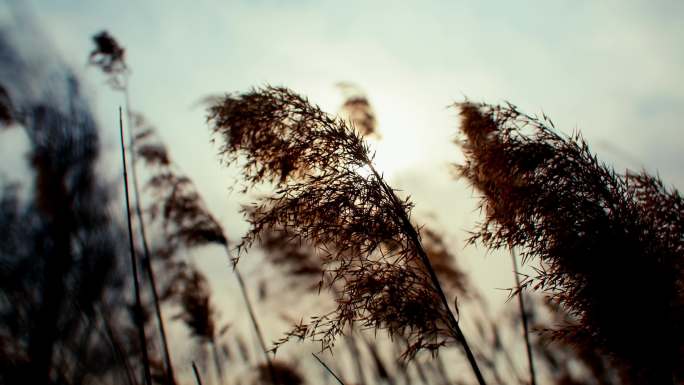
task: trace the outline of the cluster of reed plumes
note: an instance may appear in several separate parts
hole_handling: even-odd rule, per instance
[[[684,202],[676,190],[666,188],[659,179],[643,172],[619,174],[599,161],[579,135],[567,137],[556,132],[550,119],[525,115],[512,105],[500,106],[464,103],[457,105],[461,110],[463,139],[459,142],[467,161],[456,168],[458,173],[483,194],[481,204],[486,218],[472,238],[492,248],[519,248],[525,260],[538,259],[541,263],[539,274],[525,283],[547,293],[571,315],[573,322],[555,331],[556,336],[583,347],[591,346],[610,356],[626,383],[671,383],[684,380],[684,269]]]
[[[376,114],[366,94],[359,86],[346,82],[336,84],[343,94],[344,98],[341,108],[341,115],[346,117],[349,122],[362,136],[366,137],[370,136],[379,138],[378,125]]]
[[[173,249],[181,247],[191,248],[208,244],[216,244],[227,247],[227,240],[222,227],[207,208],[192,180],[181,172],[178,166],[173,163],[165,146],[158,136],[155,128],[145,122],[142,116],[135,114],[136,127],[141,128],[134,134],[134,149],[138,157],[143,160],[151,175],[146,184],[152,199],[146,210],[151,223],[160,220],[166,242],[166,247]]]
[[[459,142],[467,160],[455,170],[481,193],[484,221],[471,238],[489,247],[520,251],[526,263],[539,262],[538,274],[513,289],[520,296],[535,288],[549,297],[526,296],[529,304],[497,323],[469,277],[460,270],[440,228],[416,225],[409,199],[400,199],[375,168],[365,137],[378,137],[378,123],[369,99],[356,85],[340,84],[345,97],[339,117],[329,115],[288,89],[269,87],[210,100],[208,123],[219,141],[222,159],[242,172],[244,191],[257,200],[242,209],[250,227],[234,255],[223,227],[204,202],[190,175],[183,173],[152,126],[130,108],[129,88],[130,72],[123,47],[107,32],[96,35],[89,62],[101,70],[114,90],[124,93],[130,141],[126,150],[121,119],[123,164],[131,166],[123,181],[127,193],[132,184],[132,203],[123,216],[129,220],[130,251],[124,247],[124,225],[112,213],[110,186],[95,170],[99,149],[99,131],[71,71],[63,71],[58,92],[35,96],[23,93],[41,78],[0,34],[0,55],[9,62],[0,70],[0,129],[23,128],[29,141],[33,193],[22,197],[18,183],[3,183],[0,202],[0,318],[0,382],[48,384],[143,383],[175,384],[183,381],[174,369],[194,370],[196,383],[242,383],[298,385],[307,382],[297,362],[274,352],[291,337],[312,339],[337,355],[318,357],[328,379],[346,383],[370,384],[449,383],[456,381],[443,363],[450,344],[460,347],[473,371],[459,374],[459,383],[536,383],[533,356],[539,377],[559,384],[676,383],[683,381],[683,301],[684,205],[678,192],[645,173],[618,174],[599,162],[579,136],[558,135],[549,119],[525,115],[512,106],[460,103],[463,136]],[[252,246],[257,246],[295,295],[329,289],[333,309],[299,324],[269,350],[258,322],[258,309],[251,302],[237,261]],[[231,339],[250,374],[237,373],[227,339],[234,329],[221,322],[208,279],[187,256],[201,246],[215,245],[230,259],[247,310],[230,312],[231,321],[249,315],[258,347],[252,353],[241,335]],[[200,350],[193,352],[200,365],[168,347],[164,325],[180,319]],[[502,328],[520,329],[520,321],[525,325],[514,344],[520,347],[530,328],[548,330],[527,341],[530,373],[521,373],[511,341]],[[467,342],[459,323],[460,312],[476,325]],[[344,372],[338,341],[347,348],[354,375]],[[211,348],[216,375],[202,377],[206,372],[206,348]],[[390,340],[378,340],[378,330],[388,332]],[[542,310],[561,328],[543,321]],[[264,318],[283,311],[273,306]],[[164,319],[163,310],[174,312]]]
[[[220,152],[227,163],[240,162],[247,188],[272,183],[276,192],[263,197],[245,210],[251,227],[238,248],[249,246],[258,239],[264,230],[280,228],[294,235],[295,241],[302,239],[316,246],[320,251],[327,278],[321,282],[330,286],[340,282],[336,300],[337,306],[333,312],[313,318],[310,323],[298,325],[289,336],[308,337],[321,342],[323,348],[332,348],[337,337],[354,325],[386,331],[391,335],[404,337],[409,343],[404,353],[409,358],[422,349],[434,350],[454,340],[463,346],[479,381],[484,382],[467,344],[422,244],[419,233],[410,221],[411,202],[400,199],[374,168],[369,149],[359,134],[343,121],[325,113],[288,89],[270,87],[236,96],[227,96],[209,109],[209,121],[215,134],[224,140]]]

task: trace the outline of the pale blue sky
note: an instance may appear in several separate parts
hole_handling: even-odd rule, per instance
[[[265,83],[288,85],[330,109],[336,108],[335,81],[354,81],[366,89],[379,110],[379,117],[388,142],[396,135],[406,136],[404,143],[413,145],[418,138],[440,150],[421,152],[421,156],[445,157],[453,148],[441,146],[455,131],[456,119],[444,106],[465,97],[492,102],[508,100],[531,112],[546,111],[566,133],[578,127],[601,153],[601,142],[609,142],[641,160],[650,169],[659,168],[665,178],[681,181],[677,158],[682,147],[678,114],[684,105],[684,82],[681,73],[684,62],[684,7],[681,2],[566,2],[405,2],[341,2],[111,1],[29,1],[46,31],[72,65],[81,67],[91,46],[89,35],[107,28],[125,45],[134,75],[132,83],[134,102],[171,137],[188,139],[190,130],[200,129],[202,111],[187,111],[197,99],[209,93],[242,90]],[[107,99],[94,71],[84,69],[99,100]]]

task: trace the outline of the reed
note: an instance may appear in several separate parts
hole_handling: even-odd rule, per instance
[[[203,385],[200,374],[194,361],[192,363],[192,367],[193,371],[196,381],[197,385]]]
[[[568,136],[558,133],[551,120],[544,116],[540,118],[522,113],[513,105],[496,106],[466,102],[456,105],[461,111],[463,138],[458,142],[467,160],[455,170],[480,193],[485,218],[470,241],[480,241],[490,248],[515,248],[521,251],[523,262],[535,259],[541,262],[537,276],[528,278],[521,286],[542,290],[569,313],[574,321],[555,330],[556,336],[578,345],[601,350],[620,369],[623,383],[676,383],[682,379],[684,332],[680,326],[684,320],[684,268],[684,201],[677,190],[666,188],[659,179],[644,172],[620,174],[599,161],[579,134]]]
[[[233,260],[226,235],[222,226],[209,211],[191,179],[182,173],[179,166],[173,162],[164,144],[159,140],[153,127],[149,126],[136,136],[136,149],[138,154],[152,172],[148,185],[155,199],[148,209],[154,221],[160,214],[162,227],[167,243],[167,253],[173,254],[180,247],[191,248],[209,244],[221,245],[229,260]],[[267,367],[272,368],[272,362],[251,300],[248,294],[244,280],[237,266],[232,265],[233,271],[263,354]]]
[[[121,108],[119,108],[119,117],[123,174],[123,179],[125,190],[125,198],[127,218],[130,252],[133,279],[135,300],[135,318],[138,330],[141,347],[145,379],[147,385],[152,385],[151,373],[150,368],[150,363],[148,355],[147,340],[145,334],[144,328],[142,303],[139,283],[138,278],[138,263],[136,255],[130,213],[128,181],[126,155],[124,140],[124,134]]]
[[[104,30],[92,38],[96,46],[89,56],[89,62],[93,65],[97,66],[109,77],[109,82],[113,89],[123,92],[124,96],[126,113],[129,130],[129,147],[134,150],[134,138],[132,125],[133,119],[133,114],[131,107],[129,88],[129,70],[125,60],[125,51],[114,38]],[[139,179],[137,173],[137,161],[136,150],[130,151],[132,182],[134,197],[134,206],[143,249],[143,261],[151,289],[157,322],[159,328],[166,371],[167,381],[171,385],[176,383],[174,370],[168,346],[168,341],[161,309],[155,272],[151,260],[151,254],[141,207],[141,198],[139,188]]]
[[[411,357],[420,349],[434,350],[451,341],[459,342],[480,385],[486,383],[472,352],[451,309],[427,254],[423,248],[419,233],[410,222],[410,201],[399,199],[374,167],[368,148],[359,135],[342,121],[329,116],[303,98],[286,89],[271,87],[236,96],[227,96],[209,109],[209,121],[215,134],[224,140],[219,152],[227,163],[240,162],[247,188],[263,184],[273,184],[276,190],[273,194],[259,200],[246,211],[251,228],[238,247],[240,251],[259,239],[262,230],[272,227],[283,227],[327,253],[324,258],[331,284],[340,280],[343,286],[336,310],[323,316],[313,318],[311,323],[297,325],[281,343],[292,337],[308,337],[321,342],[324,348],[330,348],[347,325],[357,324],[387,331],[392,335],[404,335],[410,343],[404,355]]]
[[[530,376],[530,385],[536,385],[536,375],[533,356],[532,347],[529,336],[530,332],[529,329],[527,311],[525,307],[524,294],[521,289],[520,279],[515,251],[511,248],[510,252],[512,263],[516,286],[515,289],[517,292],[518,302],[523,328],[523,333],[528,361],[528,365]]]

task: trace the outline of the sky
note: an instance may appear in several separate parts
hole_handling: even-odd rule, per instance
[[[288,86],[331,113],[337,112],[342,100],[336,82],[353,82],[365,90],[376,112],[382,139],[374,143],[379,168],[384,171],[392,186],[413,197],[417,217],[440,224],[465,269],[471,272],[495,306],[503,306],[505,293],[498,289],[512,286],[511,268],[505,255],[487,252],[481,247],[465,247],[463,241],[478,220],[477,199],[465,182],[455,180],[448,166],[463,159],[453,142],[458,132],[458,115],[452,104],[466,99],[494,103],[509,101],[529,113],[549,115],[562,133],[582,132],[594,153],[621,172],[628,168],[658,173],[667,184],[684,188],[684,140],[682,118],[684,111],[684,2],[678,1],[373,1],[143,1],[9,0],[22,15],[31,15],[68,64],[81,76],[105,133],[104,148],[116,152],[117,107],[123,103],[121,95],[108,89],[101,74],[85,62],[93,46],[90,36],[106,29],[126,48],[126,59],[133,72],[130,85],[133,108],[143,112],[159,129],[174,158],[194,179],[210,206],[236,240],[246,228],[236,211],[244,198],[228,191],[235,181],[235,173],[219,164],[200,102],[204,96],[244,91],[267,84]],[[3,11],[0,22],[12,24],[14,16]],[[248,273],[256,272],[259,266],[247,265]],[[223,282],[215,277],[218,293]]]

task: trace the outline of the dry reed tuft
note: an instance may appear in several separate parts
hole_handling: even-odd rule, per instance
[[[620,175],[599,161],[579,135],[567,137],[555,132],[552,121],[523,114],[512,105],[494,106],[466,102],[459,104],[465,138],[459,143],[466,156],[466,163],[457,167],[457,172],[482,193],[481,205],[486,217],[471,239],[472,243],[478,239],[491,248],[520,248],[524,261],[535,257],[542,263],[538,276],[523,283],[545,291],[568,311],[576,322],[556,331],[558,336],[581,346],[597,348],[611,357],[614,364],[623,369],[623,381],[633,383],[671,383],[683,380],[684,356],[684,267],[684,202],[676,190],[665,188],[660,180],[645,173]]]
[[[450,251],[448,246],[444,239],[443,235],[431,227],[423,226],[421,229],[422,243],[428,257],[441,283],[446,291],[451,295],[459,299],[473,299],[477,295],[473,291],[467,276],[456,263],[457,259],[455,255]]]
[[[309,338],[321,342],[323,349],[330,349],[347,328],[354,325],[387,331],[391,335],[403,335],[410,343],[404,355],[411,357],[421,349],[434,350],[454,340],[462,344],[481,383],[481,376],[421,243],[419,234],[410,222],[411,202],[399,199],[374,168],[369,150],[359,134],[341,120],[331,117],[303,98],[284,88],[269,87],[237,96],[227,96],[209,109],[209,121],[215,134],[224,140],[219,152],[227,163],[240,163],[246,184],[244,190],[264,184],[273,185],[277,191],[260,199],[244,211],[252,226],[237,249],[242,250],[258,240],[264,231],[274,227],[285,229],[299,239],[313,243],[321,252],[328,287],[338,282],[342,287],[337,297],[337,308],[329,314],[313,318],[310,323],[298,325],[280,344],[290,337]]]
[[[103,72],[109,76],[108,83],[115,89],[123,90],[127,87],[126,80],[129,70],[125,61],[125,49],[117,42],[115,38],[106,31],[102,31],[91,38],[96,46],[90,54],[88,60],[90,64],[99,67]]]
[[[135,135],[135,146],[138,154],[149,167],[152,173],[147,186],[151,191],[155,199],[148,209],[152,221],[161,214],[161,223],[167,244],[161,251],[167,255],[173,255],[178,249],[182,247],[187,249],[210,244],[217,244],[223,246],[227,256],[231,259],[228,245],[228,241],[222,226],[209,211],[191,179],[183,174],[178,166],[172,162],[165,146],[157,136],[154,127],[144,124],[141,117],[137,115],[136,119],[141,122],[137,125],[143,129]],[[241,274],[235,266],[233,270],[236,277],[252,323],[263,351],[267,366],[271,367],[271,362],[256,315],[250,300]],[[217,362],[216,367],[220,378],[222,374],[218,360],[218,352],[216,344],[212,343],[213,352]]]
[[[321,266],[321,257],[314,246],[297,239],[296,235],[290,234],[286,229],[270,229],[263,232],[260,237],[260,246],[264,250],[266,259],[275,266],[278,266],[283,273],[292,278],[293,285],[302,287],[309,290],[317,290],[319,287],[319,283],[325,273]]]
[[[371,136],[379,138],[380,134],[377,130],[378,125],[375,112],[369,101],[367,96],[363,90],[354,84],[345,82],[337,83],[344,96],[344,101],[341,108],[341,113],[362,136],[367,137]]]
[[[167,247],[174,249],[182,246],[189,248],[210,244],[227,245],[227,240],[222,227],[209,211],[190,178],[184,175],[172,161],[164,144],[158,137],[154,128],[145,122],[141,115],[135,115],[136,127],[142,128],[135,135],[134,143],[135,151],[152,173],[148,181],[147,187],[154,199],[146,209],[152,221],[160,218],[167,243]]]
[[[187,276],[183,281],[183,287],[180,291],[179,299],[182,310],[175,318],[181,319],[188,327],[193,335],[204,342],[213,342],[215,335],[215,311],[211,303],[211,291],[208,282],[202,273],[195,269],[188,269]]]

